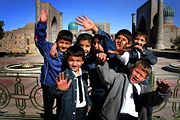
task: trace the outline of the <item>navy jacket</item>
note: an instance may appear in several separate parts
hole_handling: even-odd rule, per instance
[[[103,36],[104,36],[104,40],[102,41],[102,45],[105,50],[106,54],[108,50],[116,50],[115,45],[109,34],[98,28],[98,34],[99,34]],[[115,56],[114,54],[108,54],[109,55],[107,56],[111,58]]]
[[[77,87],[75,75],[72,73],[71,69],[66,69],[65,74],[68,74],[68,80],[72,80],[72,82],[69,89],[67,91],[63,91],[59,90],[55,87],[51,87],[50,92],[51,95],[55,97],[59,97],[60,99],[61,100],[56,102],[61,102],[61,106],[62,105],[60,109],[60,113],[58,113],[58,120],[75,120],[76,116],[76,101]],[[90,101],[88,94],[88,90],[87,92],[88,88],[87,83],[88,75],[86,71],[82,71],[82,78],[84,86],[86,102],[87,102],[87,105],[91,106],[91,99]]]
[[[44,63],[41,69],[41,80],[40,80],[43,85],[52,86],[53,86],[57,83],[55,83],[56,77],[59,73],[60,72],[62,72],[63,65],[64,59],[64,57],[62,53],[58,50],[58,54],[59,53],[57,58],[51,58],[50,53],[51,48],[53,44],[50,42],[46,41],[46,30],[47,26],[46,23],[38,22],[35,28],[35,43],[41,54],[44,58]]]
[[[117,55],[108,53],[107,51],[110,50],[114,50],[112,51],[116,50],[116,49],[115,45],[113,41],[109,35],[110,34],[108,34],[102,30],[98,28],[98,34],[102,35],[103,37],[104,35],[104,39],[102,45],[105,50],[105,51],[107,54],[109,58],[108,62],[111,69],[113,69],[117,72],[125,73],[128,74],[129,72],[129,70],[127,66],[122,63],[120,59],[119,59]]]
[[[139,59],[144,59],[150,63],[151,65],[155,65],[157,62],[157,57],[154,55],[153,55],[152,51],[147,49],[147,47],[143,47],[143,52],[140,51],[140,50],[133,48],[133,49],[129,51],[130,56],[129,61],[132,65],[133,64]],[[140,58],[138,58],[138,51],[140,54]]]
[[[96,58],[91,54],[92,55],[87,55],[85,59],[84,64],[82,66],[83,69],[87,71],[88,71],[89,78],[90,82],[90,85],[92,89],[91,92],[91,97],[90,95],[92,102],[93,105],[92,106],[96,107],[98,106],[100,108],[102,106],[105,99],[107,93],[107,89],[106,88],[102,83],[99,77],[99,75],[97,71],[97,67]]]

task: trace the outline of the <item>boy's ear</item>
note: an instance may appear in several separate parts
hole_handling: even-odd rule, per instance
[[[84,60],[83,59],[82,64],[84,64]]]

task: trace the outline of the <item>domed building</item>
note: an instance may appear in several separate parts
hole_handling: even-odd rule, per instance
[[[149,35],[149,41],[148,46],[153,48],[160,49],[170,49],[174,46],[172,42],[175,39],[179,36],[180,36],[180,27],[177,27],[174,23],[174,17],[175,13],[173,9],[167,4],[164,4],[163,0],[149,0],[146,2],[141,6],[137,9],[136,14],[133,13],[132,16],[132,31],[134,31],[136,29],[146,30]]]
[[[174,11],[169,5],[165,5],[163,12],[164,18],[164,24],[173,24],[174,12]]]
[[[172,42],[176,37],[180,35],[179,31],[178,33],[179,29],[178,31],[179,28],[174,25],[174,11],[169,5],[165,5],[164,7],[163,14],[164,19],[164,23],[163,27],[164,31],[163,30],[164,34],[163,33],[164,37],[164,44],[165,46],[169,46],[169,47],[173,46]]]
[[[74,34],[78,33],[78,25],[74,22],[73,21],[69,23],[68,26],[68,30],[69,30]]]

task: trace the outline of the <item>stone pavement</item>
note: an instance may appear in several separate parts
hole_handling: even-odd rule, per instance
[[[180,63],[180,59],[175,59],[163,57],[158,57],[158,62],[155,66],[154,64],[154,70],[155,80],[160,79],[166,79],[171,80],[173,89],[174,89],[177,84],[177,81],[179,78],[180,73],[176,72],[172,72],[167,69],[169,65],[169,64],[174,63]],[[43,63],[43,59],[41,55],[39,54],[30,54],[23,57],[0,57],[0,68],[5,67],[3,66],[11,64],[26,63]],[[167,103],[163,109],[158,112],[153,113],[153,120],[170,120],[174,118],[172,117],[174,113],[173,114],[172,108],[173,104],[169,102],[167,102]],[[178,98],[180,98],[180,89],[179,87]],[[33,112],[32,108],[28,108],[30,113],[32,110]],[[29,85],[34,83],[26,83],[29,84]],[[154,110],[158,110],[160,109],[156,109]],[[180,120],[179,117],[178,120]],[[41,97],[40,95],[39,97]],[[180,109],[180,106],[179,107]]]
[[[180,81],[179,82],[179,84],[176,83],[178,82],[176,81],[180,79],[180,68],[176,69],[172,69],[170,68],[170,64],[173,64],[180,65],[180,52],[177,52],[174,54],[170,51],[171,52],[161,51],[155,54],[158,56],[161,56],[159,57],[158,57],[158,61],[156,65],[154,65],[154,72],[155,80],[162,79],[170,80],[171,81],[172,89],[173,91],[175,87],[177,88],[177,85],[179,86],[179,88],[175,90],[177,90],[177,98],[180,99]],[[177,113],[178,108],[180,112],[180,100],[178,104],[172,103],[172,101],[167,102],[166,104],[162,104],[161,106],[165,105],[165,107],[161,110],[158,112],[153,113],[154,119],[167,120],[174,120],[173,116],[176,110]],[[180,120],[180,116],[176,119]],[[157,111],[158,109],[157,110],[155,109],[154,111]],[[172,100],[171,98],[170,100]]]

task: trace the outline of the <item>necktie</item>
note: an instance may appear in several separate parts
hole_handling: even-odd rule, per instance
[[[133,86],[132,84],[133,88],[133,97],[135,105],[135,106],[136,109],[135,109],[138,113],[140,109],[140,103],[139,105],[140,101],[137,89],[134,84]]]
[[[79,90],[79,96],[80,104],[83,100],[83,98],[82,87],[81,80],[81,76],[76,77],[78,78],[78,82]]]

